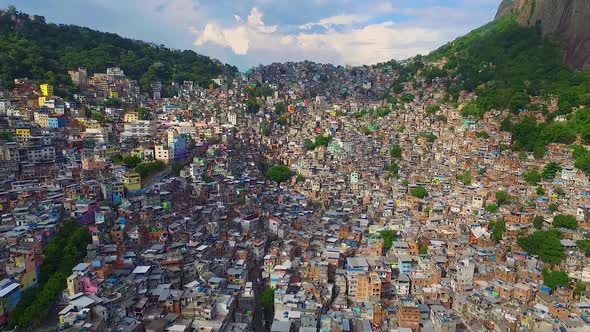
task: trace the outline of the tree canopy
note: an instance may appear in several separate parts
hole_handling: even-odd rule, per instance
[[[569,285],[570,281],[568,276],[566,272],[562,271],[553,271],[545,269],[542,272],[543,280],[543,284],[549,287],[554,290],[560,287],[563,287]]]
[[[539,258],[546,263],[551,264],[559,264],[565,257],[565,251],[560,241],[562,237],[561,231],[551,229],[546,231],[536,231],[530,235],[519,237],[517,240],[518,245],[531,255],[538,255]]]
[[[411,196],[419,198],[424,198],[428,196],[428,192],[424,186],[423,186],[420,185],[416,187],[410,190],[410,192]]]
[[[271,166],[266,172],[265,174],[267,178],[278,183],[284,182],[286,181],[291,177],[292,173],[289,167],[285,165],[274,165],[276,166]]]
[[[512,197],[505,191],[498,191],[495,193],[496,203],[498,206],[503,205],[509,204],[512,200]]]
[[[217,61],[189,50],[182,51],[170,49],[166,47],[124,38],[115,34],[96,31],[91,29],[72,25],[47,24],[42,16],[32,16],[22,13],[11,14],[6,11],[0,14],[0,56],[0,79],[5,86],[12,86],[14,78],[28,78],[48,83],[57,86],[61,85],[72,87],[67,71],[83,67],[87,69],[88,73],[105,72],[107,67],[120,66],[130,78],[136,79],[147,89],[150,81],[173,82],[191,80],[203,86],[208,85],[211,79],[225,72],[232,73],[237,72],[237,68],[224,65]]]
[[[555,216],[553,220],[553,227],[558,228],[564,228],[573,230],[577,229],[578,225],[578,223],[574,215],[564,215],[560,214],[560,215]]]
[[[90,243],[90,234],[87,229],[74,221],[66,221],[61,226],[58,233],[54,238],[50,239],[43,250],[44,257],[44,262],[40,269],[37,288],[30,288],[23,293],[21,300],[11,314],[10,321],[8,326],[18,326],[21,328],[29,327],[38,323],[47,316],[54,304],[54,302],[61,294],[66,284],[66,277],[72,273],[72,268],[85,256],[87,243]]]
[[[384,230],[379,233],[383,241],[383,248],[384,252],[387,252],[392,247],[393,243],[397,238],[397,233],[391,230]]]

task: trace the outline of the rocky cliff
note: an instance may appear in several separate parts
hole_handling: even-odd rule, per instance
[[[555,35],[560,38],[564,51],[564,60],[567,65],[575,69],[582,70],[590,70],[590,0],[504,0],[500,5],[496,17],[496,19],[512,13],[516,13],[517,21],[523,26],[529,27],[539,25],[544,35]]]

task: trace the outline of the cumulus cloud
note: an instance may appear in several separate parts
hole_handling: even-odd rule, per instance
[[[337,15],[321,19],[317,22],[306,23],[306,24],[300,26],[301,29],[307,30],[312,28],[318,26],[325,28],[328,28],[335,25],[351,25],[356,23],[360,23],[366,21],[369,17],[359,15],[351,14],[346,15]]]
[[[202,32],[194,31],[199,35],[195,42],[195,45],[203,45],[207,43],[215,44],[231,48],[235,54],[242,55],[247,54],[251,46],[256,45],[268,38],[271,38],[277,30],[277,26],[267,26],[263,21],[263,13],[254,6],[245,22],[238,15],[234,15],[236,21],[236,25],[225,29],[216,23],[208,23]]]
[[[202,31],[194,31],[197,35],[195,45],[202,46],[211,44],[229,48],[237,55],[264,54],[271,59],[275,55],[277,61],[283,61],[285,57],[290,60],[312,59],[320,61],[355,65],[366,64],[371,64],[388,60],[392,58],[405,58],[420,53],[424,53],[443,40],[444,36],[439,30],[416,27],[398,25],[390,21],[378,23],[366,23],[369,18],[358,15],[341,15],[333,16],[299,26],[303,30],[292,32],[281,31],[276,25],[269,26],[264,23],[262,11],[253,7],[245,23],[240,19],[230,26],[225,26],[212,22],[208,23]],[[324,27],[323,32],[311,31],[313,27]],[[334,25],[345,26],[343,30],[330,29]]]

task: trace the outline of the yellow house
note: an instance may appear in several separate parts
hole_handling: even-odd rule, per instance
[[[119,95],[117,91],[110,91],[109,96],[111,98],[115,99],[119,98]]]
[[[54,88],[52,85],[46,84],[41,84],[40,87],[41,92],[42,96],[53,96],[54,94]]]
[[[31,129],[29,128],[18,128],[15,130],[15,134],[16,136],[25,137],[31,136]]]
[[[128,191],[133,191],[140,190],[141,188],[141,176],[138,172],[131,171],[124,174],[123,179],[123,183],[125,187]]]
[[[76,274],[72,274],[66,279],[67,283],[67,291],[69,296],[72,296],[82,291],[83,290],[82,281],[82,277]]]
[[[138,112],[126,112],[124,116],[124,122],[129,122],[127,123],[138,121],[139,119],[139,117]]]

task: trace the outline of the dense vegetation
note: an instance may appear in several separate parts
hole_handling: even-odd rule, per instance
[[[266,172],[265,174],[267,178],[278,183],[284,182],[286,181],[291,177],[292,173],[289,167],[285,165],[274,165],[276,166],[271,166]]]
[[[402,151],[401,147],[397,144],[393,144],[390,148],[390,153],[391,157],[396,158],[401,158],[402,156]]]
[[[379,233],[379,234],[381,238],[383,241],[383,251],[386,252],[390,250],[393,245],[393,243],[397,238],[397,233],[391,230],[384,230]]]
[[[555,216],[553,220],[553,227],[558,228],[564,228],[573,230],[577,229],[578,225],[578,223],[574,215],[560,215],[562,214]]]
[[[566,272],[560,271],[553,271],[545,269],[542,272],[543,280],[543,284],[551,288],[552,290],[569,285],[570,281],[568,276]]]
[[[573,144],[579,136],[584,143],[590,143],[590,109],[581,109],[570,115],[569,120],[564,122],[537,122],[533,117],[526,117],[518,119],[506,118],[502,124],[502,129],[513,133],[513,145],[515,149],[535,152],[535,157],[539,158],[544,155],[545,146],[550,143]]]
[[[572,71],[562,63],[563,57],[558,43],[545,37],[535,28],[525,28],[518,25],[513,17],[507,16],[497,21],[492,22],[450,43],[431,53],[425,60],[432,61],[440,61],[441,67],[423,64],[424,68],[414,68],[420,76],[428,81],[437,78],[446,84],[448,95],[452,100],[457,101],[460,91],[464,90],[476,93],[478,99],[463,106],[461,112],[463,116],[481,117],[488,111],[492,109],[511,111],[516,115],[505,120],[502,127],[513,134],[513,149],[534,152],[536,158],[543,157],[547,143],[573,144],[579,136],[584,143],[590,143],[590,110],[582,108],[590,105],[590,73]],[[544,120],[539,122],[529,114],[534,111],[541,112]],[[556,98],[557,109],[553,111],[549,110],[553,98]],[[566,115],[565,120],[555,121],[558,115]],[[590,155],[587,163],[590,174]]]
[[[143,162],[139,164],[135,167],[135,171],[141,175],[143,179],[144,178],[155,173],[165,169],[166,166],[164,162],[160,160],[154,160],[156,161],[147,162]]]
[[[203,86],[208,85],[211,79],[224,72],[236,72],[235,67],[228,67],[207,57],[188,50],[182,51],[169,49],[161,45],[156,45],[124,38],[115,34],[101,32],[77,26],[46,23],[44,17],[36,15],[32,16],[17,12],[14,8],[0,13],[0,82],[5,86],[12,86],[14,78],[27,78],[63,86],[72,87],[67,71],[81,67],[86,68],[89,73],[105,72],[107,67],[120,66],[130,78],[138,79],[143,88],[147,88],[150,81],[172,82],[191,80]]]
[[[40,269],[38,281],[38,288],[32,288],[25,291],[22,296],[21,300],[11,315],[9,326],[18,326],[22,329],[38,323],[46,317],[66,285],[66,279],[72,272],[72,268],[82,260],[86,253],[86,247],[90,240],[90,235],[87,229],[73,221],[65,221],[56,236],[48,242],[43,251],[44,255],[44,262]]]
[[[537,255],[543,262],[550,264],[559,264],[565,257],[565,251],[560,241],[562,237],[561,231],[553,230],[541,231],[537,231],[528,236],[519,237],[517,240],[518,245],[531,255]]]
[[[457,96],[459,90],[476,91],[479,97],[476,102],[477,108],[486,111],[492,109],[508,109],[515,111],[529,108],[531,96],[545,96],[554,95],[559,96],[559,113],[567,113],[577,106],[590,104],[590,78],[588,74],[573,72],[562,63],[561,51],[558,44],[545,38],[534,28],[525,28],[518,25],[513,17],[508,16],[488,24],[446,45],[429,55],[429,60],[448,59],[441,72],[431,68],[426,74],[443,77],[449,72],[457,80],[457,84],[449,83],[451,95]]]
[[[578,240],[577,242],[576,240],[576,245],[586,256],[590,256],[590,240]]]
[[[304,147],[308,150],[316,150],[314,149],[318,147],[321,146],[327,147],[332,140],[332,136],[320,135],[318,135],[313,141],[309,139],[305,139],[304,142]]]
[[[488,227],[490,231],[492,239],[497,242],[499,242],[503,237],[503,235],[506,230],[506,223],[503,219],[498,221],[493,221],[489,223]]]
[[[424,187],[420,185],[410,190],[411,197],[412,196],[418,198],[424,198],[428,196],[428,193],[425,187]]]
[[[499,206],[509,204],[512,202],[512,197],[505,191],[498,191],[495,193],[496,203]]]

